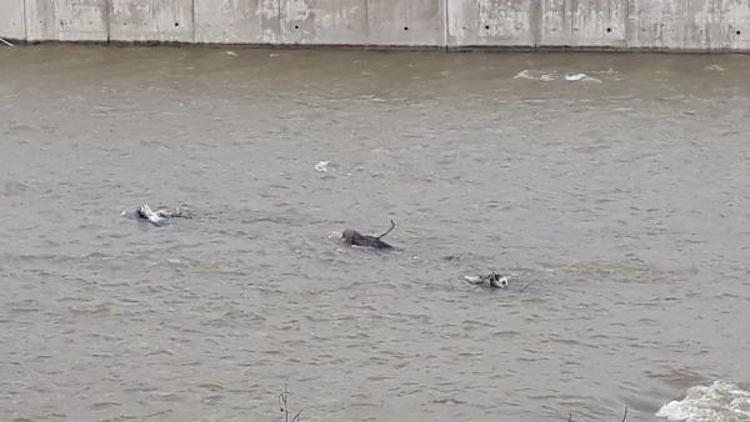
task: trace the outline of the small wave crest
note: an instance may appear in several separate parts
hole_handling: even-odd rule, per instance
[[[742,390],[736,385],[722,381],[715,381],[711,386],[695,386],[688,389],[684,399],[670,402],[662,406],[656,414],[657,417],[664,418],[669,421],[700,422],[745,422],[750,421],[750,392]]]
[[[602,80],[591,76],[585,73],[578,72],[572,73],[560,73],[556,71],[548,72],[544,72],[540,70],[524,69],[516,74],[512,79],[522,79],[549,82],[556,81],[579,82],[588,82],[603,83]],[[615,73],[611,69],[607,71],[592,72],[592,73],[609,74]]]

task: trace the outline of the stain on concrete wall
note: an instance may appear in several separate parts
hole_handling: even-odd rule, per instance
[[[546,46],[572,46],[587,47],[596,46],[625,47],[628,2],[620,0],[542,0],[541,39],[539,45]]]
[[[704,48],[719,49],[750,49],[750,1],[740,0],[711,0],[703,5],[694,15],[694,21],[699,30],[698,35],[704,35]]]
[[[110,39],[114,41],[129,41],[194,42],[193,7],[193,0],[172,0],[168,1],[156,0],[109,0],[111,4],[111,10],[109,26],[110,30]]]
[[[245,43],[258,44],[279,42],[279,22],[280,0],[195,0],[195,40],[200,43],[210,43],[214,42],[227,43]]]
[[[679,46],[683,45],[685,21],[680,14],[685,13],[682,1],[666,0],[662,1],[652,0],[634,0],[628,17],[633,21],[628,40],[628,44],[651,48],[662,48],[670,45]]]
[[[367,13],[367,0],[281,0],[280,19],[281,42],[285,44],[344,44],[359,45],[368,43]]]
[[[25,4],[26,12],[26,30],[28,41],[46,40],[79,41],[106,41],[108,36],[107,25],[108,14],[107,9],[107,0],[26,0]]]
[[[24,0],[2,0],[0,3],[0,37],[8,39],[26,39],[26,30],[24,14]]]
[[[490,46],[495,45],[518,46],[533,46],[535,42],[532,21],[534,17],[532,4],[535,0],[486,0],[448,1],[448,22],[449,34],[448,45],[453,46]]]
[[[692,0],[688,1],[670,0],[633,0],[629,14],[631,21],[631,28],[628,38],[628,45],[632,47],[647,48],[699,49],[750,49],[750,2],[742,0]]]

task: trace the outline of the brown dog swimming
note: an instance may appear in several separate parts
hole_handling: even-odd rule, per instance
[[[342,237],[343,242],[349,245],[355,246],[366,247],[382,250],[393,249],[393,247],[381,240],[384,237],[394,230],[396,227],[396,223],[391,219],[391,227],[384,233],[379,236],[363,235],[356,230],[348,229],[343,232]]]

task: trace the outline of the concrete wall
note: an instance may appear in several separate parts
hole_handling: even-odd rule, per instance
[[[25,7],[24,0],[0,0],[0,37],[15,39],[26,39]]]
[[[28,41],[50,40],[73,41],[107,41],[107,26],[108,12],[106,6],[108,0],[25,0],[25,14],[26,34]]]
[[[635,49],[646,48],[688,50],[750,50],[750,0],[168,0],[0,0],[0,37],[28,41],[58,40],[63,41],[133,41],[266,44],[273,45],[349,45],[461,47],[561,47]]]
[[[109,18],[109,40],[114,41],[132,41],[141,42],[150,41],[173,42],[194,42],[195,34],[193,0],[107,0],[110,9]]]

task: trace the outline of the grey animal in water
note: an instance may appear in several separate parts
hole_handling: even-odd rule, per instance
[[[502,276],[493,272],[487,275],[471,276],[465,276],[464,279],[471,284],[478,286],[484,286],[495,289],[504,289],[508,288],[509,284],[509,276]]]
[[[384,237],[393,231],[396,227],[396,223],[391,219],[391,227],[384,233],[378,236],[367,235],[363,235],[356,230],[348,229],[343,232],[342,237],[343,242],[349,245],[355,246],[366,247],[382,250],[389,249],[393,249],[393,247],[387,243],[381,240]]]
[[[179,208],[171,209],[164,208],[153,211],[147,204],[143,204],[136,209],[135,215],[140,218],[144,219],[157,226],[161,226],[167,223],[168,220],[172,218],[189,218],[191,217]]]

